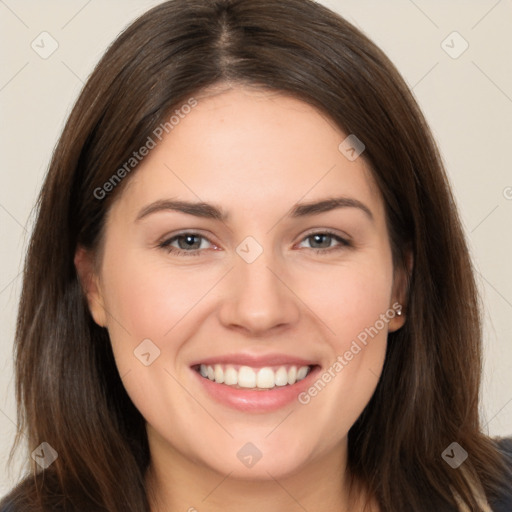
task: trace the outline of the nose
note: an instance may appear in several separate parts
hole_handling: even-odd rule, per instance
[[[226,328],[237,329],[253,336],[262,336],[268,333],[288,328],[296,324],[300,316],[299,300],[288,283],[282,267],[265,251],[254,262],[248,263],[240,258],[236,261],[234,269],[229,274],[229,279],[224,282],[224,298],[219,309],[219,319]]]

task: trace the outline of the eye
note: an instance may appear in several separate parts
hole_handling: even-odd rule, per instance
[[[167,250],[167,252],[186,256],[199,255],[201,250],[207,249],[209,245],[213,245],[206,237],[196,233],[188,232],[186,233],[178,234],[158,244],[160,248]]]
[[[331,232],[325,231],[327,232],[319,232],[313,233],[304,238],[298,247],[308,248],[312,249],[316,252],[328,252],[346,247],[350,247],[351,243],[347,240]],[[309,242],[309,247],[302,245],[306,242]]]
[[[195,256],[200,255],[203,250],[210,248],[218,248],[205,237],[197,233],[191,232],[185,232],[169,238],[159,243],[158,247],[163,249],[170,253],[185,256]],[[323,231],[310,234],[299,244],[299,248],[311,249],[318,253],[324,253],[345,248],[346,247],[351,247],[351,243],[347,240],[329,231]],[[304,245],[306,243],[310,246]]]

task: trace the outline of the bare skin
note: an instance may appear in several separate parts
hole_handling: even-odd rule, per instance
[[[239,87],[198,97],[198,104],[145,158],[109,211],[102,250],[94,265],[94,255],[79,249],[75,261],[87,290],[91,313],[98,324],[108,328],[116,361],[128,394],[146,420],[152,462],[147,475],[152,512],[236,511],[256,512],[362,510],[362,492],[349,501],[346,476],[347,433],[373,395],[383,366],[388,332],[401,328],[405,317],[393,315],[385,322],[375,323],[404,299],[404,276],[393,267],[383,201],[363,157],[350,161],[337,147],[348,136],[314,108],[294,98]],[[200,360],[234,353],[255,356],[285,354],[314,362],[323,373],[332,368],[329,383],[306,403],[296,400],[270,412],[247,412],[216,401],[203,389],[202,378],[190,365]],[[148,214],[147,206],[167,199],[213,204],[228,216],[222,220],[163,208]],[[352,201],[339,207],[299,216],[289,215],[295,206],[341,197]],[[134,350],[147,338],[161,353],[148,367],[134,357]],[[250,441],[262,456],[251,468],[242,462],[237,452]],[[261,254],[249,264],[236,249],[249,235],[258,245],[245,246],[250,252],[261,248]],[[365,329],[385,323],[356,354],[351,347]],[[332,365],[343,356],[342,370],[333,373]]]

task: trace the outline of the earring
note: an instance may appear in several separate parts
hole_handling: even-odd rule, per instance
[[[397,316],[401,316],[402,314],[402,310],[401,308],[397,310]]]

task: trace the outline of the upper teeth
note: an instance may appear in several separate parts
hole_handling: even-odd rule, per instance
[[[280,386],[291,385],[305,378],[309,372],[310,366],[301,366],[303,367],[291,366],[287,367],[283,366],[274,368],[268,367],[263,367],[258,369],[254,369],[248,366],[241,366],[237,369],[231,365],[227,365],[215,364],[214,366],[201,364],[199,369],[202,376],[218,383],[246,388],[252,388],[269,389],[275,386]]]

